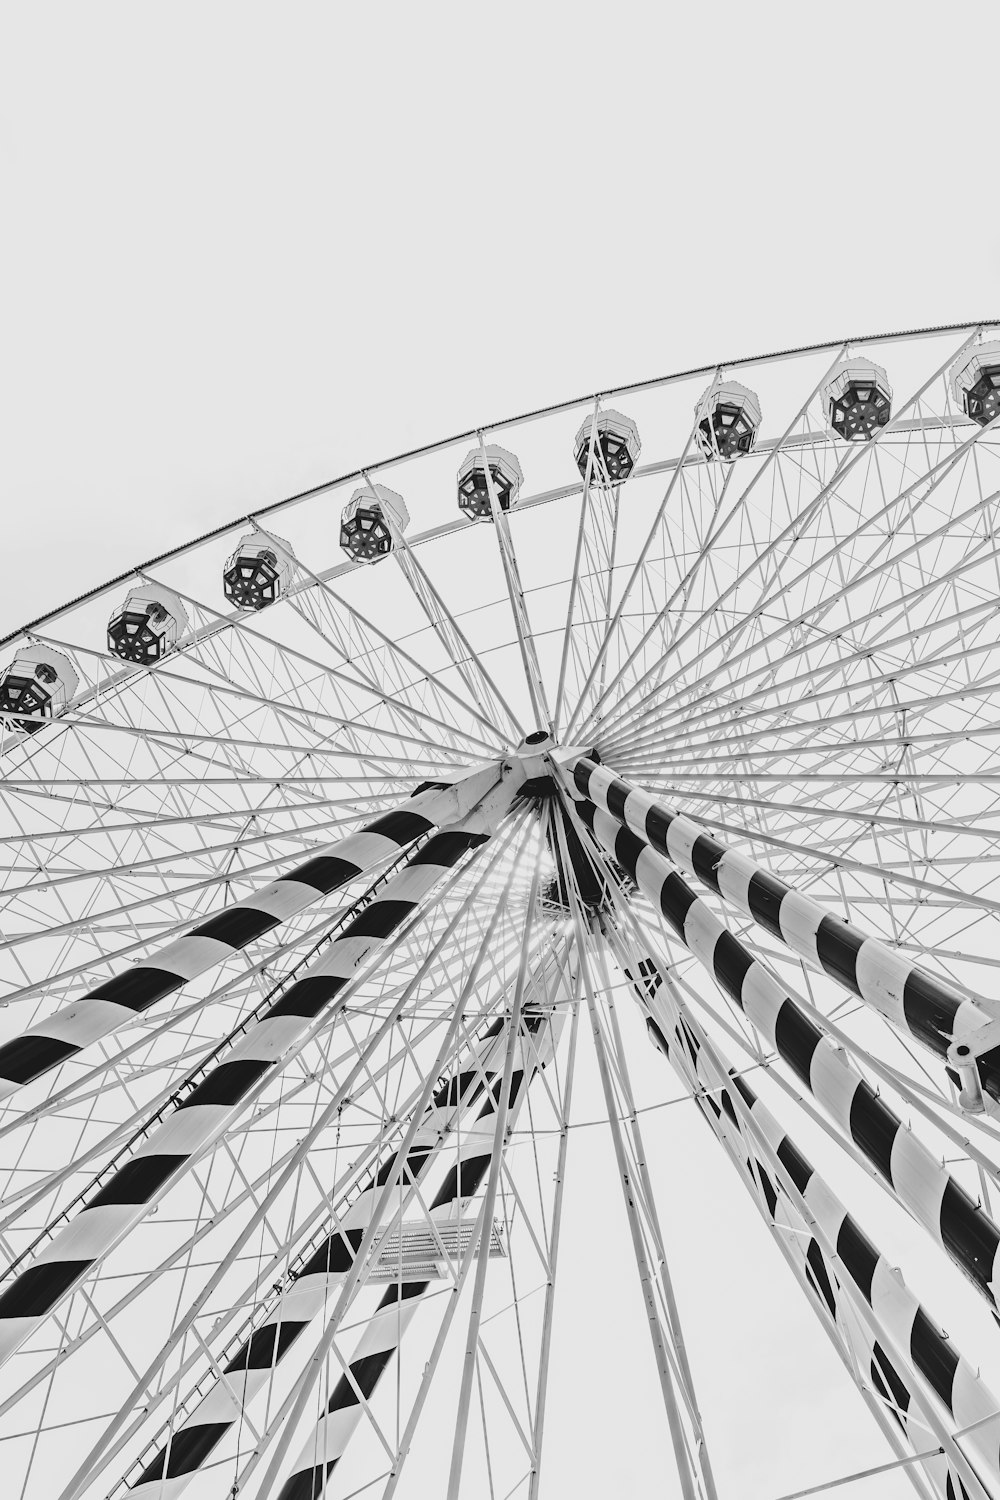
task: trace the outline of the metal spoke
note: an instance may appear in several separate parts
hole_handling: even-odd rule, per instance
[[[997,1500],[994,1327],[1000,1279],[1000,1007],[993,998],[1000,902],[1000,716],[1000,323],[839,342],[691,370],[483,427],[282,500],[89,592],[6,639],[0,666],[0,1136],[3,1143],[0,1427],[7,1488],[24,1500],[174,1500],[238,1492],[242,1500],[443,1494],[511,1500],[585,1488],[598,1447],[565,1438],[564,1382],[575,1367],[595,1372],[577,1391],[581,1423],[612,1407],[607,1373],[624,1365],[653,1388],[638,1387],[607,1440],[677,1469],[679,1495],[812,1493],[876,1475],[908,1477],[922,1500]],[[740,1353],[663,1239],[701,1232],[713,1168],[679,1195],[671,1150],[696,1112],[759,1216],[765,1256],[716,1262],[734,1300],[784,1313],[789,1273],[842,1360],[837,1463],[796,1467],[768,1381],[727,1377]],[[936,1294],[932,1319],[860,1227],[874,1200],[895,1259],[919,1250]],[[607,1334],[568,1300],[571,1238],[585,1221],[589,1289],[622,1315]],[[628,1270],[599,1254],[618,1190],[641,1294],[627,1323]],[[708,1450],[706,1435],[750,1425],[764,1456],[749,1474],[731,1443]],[[777,1316],[786,1364],[807,1379],[808,1330]],[[367,494],[376,550],[348,528]],[[589,1171],[600,1131],[618,1189]],[[803,1408],[796,1448],[815,1459]],[[960,1326],[963,1357],[935,1318]],[[813,1140],[823,1178],[795,1142]]]

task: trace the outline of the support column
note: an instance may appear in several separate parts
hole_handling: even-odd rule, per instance
[[[597,840],[636,883],[707,972],[733,1000],[910,1213],[945,1250],[996,1310],[1000,1309],[1000,1229],[862,1077],[845,1050],[835,1045],[787,992],[771,972],[729,930],[665,860],[609,814],[582,802],[575,811]]]
[[[1000,1008],[985,999],[969,1000],[958,988],[908,959],[878,938],[833,915],[816,899],[796,891],[749,858],[704,832],[698,824],[586,757],[574,757],[565,766],[572,794],[605,811],[687,874],[693,875],[816,968],[859,997],[897,1028],[951,1063],[963,1084],[962,1104],[967,1108],[1000,1113]]]
[[[395,1356],[404,1333],[432,1282],[399,1280],[387,1288],[326,1408],[294,1463],[292,1473],[277,1493],[276,1500],[319,1500],[360,1421],[363,1410]],[[488,1174],[496,1152],[503,1151],[497,1128],[503,1112],[505,1131],[512,1125],[532,1077],[553,1057],[567,1013],[565,1009],[526,1008],[520,1028],[508,1025],[504,1078],[494,1088],[471,1130],[461,1138],[459,1162],[450,1169],[429,1210],[431,1222],[441,1225],[459,1222]],[[479,1254],[483,1258],[491,1228],[484,1199],[472,1237],[479,1240]],[[270,1493],[278,1465],[273,1461],[265,1478],[263,1493]]]
[[[506,1051],[502,1017],[489,1025],[481,1039],[459,1059],[456,1074],[442,1083],[428,1105],[418,1109],[407,1141],[386,1154],[339,1222],[289,1280],[262,1323],[227,1362],[219,1378],[128,1489],[139,1500],[174,1500],[206,1463],[249,1404],[272,1379],[275,1369],[312,1321],[326,1309],[331,1293],[339,1290],[354,1265],[365,1231],[374,1220],[390,1227],[408,1203],[413,1191],[425,1178],[460,1117],[484,1090],[493,1088]],[[399,1203],[388,1221],[382,1212],[384,1190],[398,1186]],[[427,1087],[440,1075],[448,1060],[440,1056],[430,1072]],[[443,1049],[453,1046],[457,1022],[449,1030]]]
[[[949,1500],[961,1493],[991,1497],[1000,1492],[1000,1403],[914,1296],[791,1139],[692,1016],[660,966],[646,958],[642,974],[626,970],[645,1016],[650,1037],[692,1092],[706,1120],[735,1163],[776,1240],[870,1405],[873,1397],[887,1409],[912,1452],[926,1452],[928,1432],[941,1445],[944,1459],[926,1459],[924,1466],[938,1493]],[[954,1428],[970,1430],[960,1439],[951,1435]]]
[[[369,822],[365,827],[329,845],[276,880],[236,902],[40,1022],[20,1036],[0,1045],[0,1100],[120,1028],[192,980],[218,966],[286,920],[385,861],[399,856],[406,846],[440,825],[462,819],[501,779],[500,763],[484,766],[456,783],[431,782],[406,802]]]
[[[342,1007],[345,995],[388,938],[415,915],[438,880],[488,839],[516,796],[520,772],[512,772],[484,797],[462,822],[433,836],[336,939],[307,974],[293,983],[182,1102],[143,1140],[133,1157],[111,1175],[0,1296],[0,1362],[5,1361],[149,1210],[152,1205],[195,1159],[221,1135],[247,1097],[281,1066],[289,1052],[317,1019]],[[376,1039],[395,1018],[394,1011],[376,1034]]]

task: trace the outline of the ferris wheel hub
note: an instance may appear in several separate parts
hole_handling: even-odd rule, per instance
[[[61,1494],[173,1500],[232,1464],[233,1493],[331,1495],[355,1429],[354,1479],[444,1447],[415,1424],[462,1370],[448,1493],[522,1484],[525,1448],[537,1487],[567,1148],[603,1122],[616,1161],[683,1493],[714,1499],[715,1489],[657,1223],[655,1173],[634,1106],[628,1054],[645,1029],[707,1125],[883,1430],[926,1496],[1000,1496],[996,1399],[745,1080],[763,1056],[810,1122],[839,1144],[986,1299],[991,1320],[1000,1308],[1000,1219],[986,1198],[1000,1158],[984,1132],[1000,1119],[1000,1000],[970,985],[995,951],[995,675],[1000,663],[1000,593],[989,581],[1000,470],[1000,321],[710,365],[533,413],[328,481],[156,559],[7,637],[0,669],[4,1025],[0,1030],[0,1136],[20,1132],[5,1200],[0,1322],[5,1470],[26,1500]],[[596,1341],[584,1307],[578,1337],[597,1377],[622,1351]],[[594,1052],[581,1086],[601,1089],[600,1117],[572,1091],[578,1038]],[[928,1087],[910,1038],[934,1052],[941,1098]],[[905,1059],[876,1050],[879,1021],[892,1028]],[[485,1364],[482,1434],[466,1429]],[[458,1301],[469,1305],[468,1332],[444,1339]],[[962,1135],[941,1111],[978,1118],[985,1131]],[[802,963],[818,987],[808,1007],[796,997]],[[638,1002],[638,1017],[618,1023],[619,992]],[[300,1423],[311,1431],[286,1478]],[[760,1381],[761,1415],[779,1409]]]
[[[551,790],[551,767],[548,754],[555,748],[555,740],[549,731],[539,729],[527,734],[514,753],[514,758],[519,764],[524,776],[522,792],[531,795],[549,795]]]

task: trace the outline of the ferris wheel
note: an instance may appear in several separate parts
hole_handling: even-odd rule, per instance
[[[768,1256],[766,1278],[729,1256],[738,1297],[771,1299],[834,1349],[876,1456],[854,1463],[849,1440],[828,1480],[875,1473],[933,1500],[1000,1498],[1000,1401],[989,1384],[1000,1316],[1000,866],[1000,423],[1000,336],[987,323],[831,344],[703,368],[486,426],[273,504],[115,580],[7,638],[0,661],[0,846],[2,854],[0,1411],[6,1494],[29,1500],[523,1496],[567,1493],[542,1441],[568,1372],[559,1339],[576,1348],[580,1383],[613,1382],[656,1409],[664,1460],[655,1492],[699,1500],[739,1495],[697,1332],[709,1299],[675,1266],[672,1245],[700,1234],[711,1208],[656,1155],[667,1120],[701,1140]],[[594,1301],[637,1309],[643,1357],[614,1374],[614,1349],[581,1353]],[[618,1185],[573,1214],[566,1182],[586,1182],[599,1131]],[[728,1347],[753,1400],[759,1351]],[[781,1442],[781,1420],[761,1396],[763,1446]],[[589,1276],[559,1276],[583,1235]],[[958,1305],[974,1347],[941,1326]],[[617,1440],[607,1429],[579,1435],[591,1450]]]

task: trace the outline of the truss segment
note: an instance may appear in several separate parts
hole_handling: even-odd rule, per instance
[[[962,1103],[1000,1115],[1000,1006],[987,997],[967,998],[958,988],[846,920],[834,917],[820,902],[790,886],[745,855],[709,835],[694,821],[595,762],[582,757],[566,765],[577,795],[606,812],[682,870],[698,878],[714,892],[788,946],[790,950],[858,996],[898,1029],[913,1036],[937,1055],[959,1063],[976,1048],[980,1089],[965,1095]]]
[[[344,1104],[346,1092],[352,1090],[363,1067],[373,1087],[383,1070],[368,1072],[367,1055],[371,1048],[366,1047],[315,1125],[295,1147],[276,1180],[270,1183],[266,1194],[254,1211],[244,1236],[263,1224],[293,1173],[308,1163],[308,1157],[320,1133]],[[164,1349],[139,1380],[123,1410],[127,1413],[137,1402],[146,1401],[148,1409],[157,1371],[166,1353],[194,1327],[194,1320],[220,1285],[239,1251],[241,1242],[239,1237],[225,1255],[208,1282],[174,1328]],[[488,952],[492,960],[493,946],[490,940],[509,894],[516,864],[512,862],[501,898],[488,926],[477,957],[461,990],[457,990],[451,1025],[452,1036],[463,1015],[464,1002],[468,998]],[[96,1472],[104,1472],[110,1457],[109,1446],[123,1424],[123,1416],[120,1412],[71,1484],[62,1494],[61,1500],[77,1500]],[[433,967],[434,954],[426,958],[391,1010],[375,1039],[376,1043],[398,1025],[426,973]],[[430,1095],[435,1075],[433,1068],[430,1075],[422,1075],[421,1085],[402,1107],[402,1117],[411,1116],[411,1124],[405,1132],[400,1151],[400,1160],[406,1154],[410,1137],[419,1123],[421,1110]],[[471,889],[448,924],[448,933],[452,932],[480,897],[490,877],[489,865],[479,871]],[[328,1206],[341,1206],[344,1197],[362,1178],[368,1165],[367,1155],[356,1173],[352,1168],[336,1185]],[[269,1267],[265,1265],[251,1289],[252,1295],[261,1282],[266,1285],[272,1273],[287,1271],[284,1246]],[[371,1237],[368,1230],[354,1260],[355,1266],[366,1257]],[[498,840],[498,853],[510,844],[514,834],[521,831],[515,828]],[[315,1232],[298,1265],[304,1265],[317,1245]],[[177,1385],[190,1368],[192,1361],[190,1356],[173,1379]],[[227,1360],[244,1339],[238,1339],[235,1345],[228,1345],[218,1361]],[[477,1011],[475,1024],[482,1024],[491,1007]],[[160,1389],[155,1401],[162,1401],[170,1391],[170,1385]],[[314,1214],[303,1226],[307,1235],[314,1227]],[[324,1219],[328,1218],[327,1205],[321,1202],[318,1210]],[[128,1446],[130,1433],[125,1435],[115,1451]],[[378,1138],[370,1147],[372,1155],[378,1150],[379,1142]],[[134,1425],[142,1426],[141,1414]],[[174,1483],[183,1484],[183,1479],[175,1479]],[[376,1212],[377,1218],[381,1216],[381,1206]]]
[[[671,929],[811,1093],[847,1139],[855,1145],[900,1203],[948,1254],[996,1312],[1000,1307],[1000,1231],[989,1215],[974,1202],[945,1167],[866,1082],[845,1049],[836,1046],[755,955],[732,934],[671,866],[618,820],[587,802],[573,804],[582,823],[592,831],[600,847],[613,857],[666,920]]]
[[[417,1108],[417,1128],[400,1147],[393,1148],[377,1166],[340,1221],[289,1280],[264,1321],[230,1358],[216,1383],[145,1468],[128,1492],[141,1500],[164,1500],[164,1481],[169,1481],[169,1500],[173,1500],[224,1439],[247,1406],[271,1380],[274,1370],[308,1326],[328,1305],[331,1293],[342,1286],[353,1266],[368,1226],[381,1218],[378,1210],[383,1191],[398,1182],[401,1198],[398,1214],[429,1170],[446,1138],[453,1132],[459,1118],[485,1090],[492,1089],[506,1053],[505,1023],[502,1017],[489,1024],[480,1040],[459,1059],[456,1074],[444,1079],[421,1114]],[[468,997],[468,984],[461,992],[454,1023],[449,1029],[428,1083],[444,1071],[444,1062],[454,1043],[463,1001]],[[377,1243],[381,1245],[388,1230],[384,1229]]]
[[[730,1157],[864,1396],[881,1402],[914,1453],[925,1454],[930,1434],[940,1443],[944,1462],[934,1456],[920,1460],[938,1495],[953,1500],[956,1481],[969,1494],[988,1500],[1000,1484],[1000,1402],[919,1302],[796,1145],[683,1004],[661,967],[647,958],[643,976],[630,976],[652,1040],[692,1091],[705,1118]],[[954,1426],[966,1432],[962,1441],[951,1434]]]
[[[367,1402],[395,1356],[396,1350],[429,1285],[428,1281],[399,1281],[387,1290],[343,1376],[337,1383],[324,1412],[293,1466],[293,1471],[278,1493],[278,1500],[319,1500],[362,1415],[362,1396]],[[513,1016],[507,1026],[503,1077],[500,1086],[492,1088],[473,1129],[462,1137],[460,1162],[450,1170],[429,1209],[431,1222],[453,1223],[463,1217],[502,1149],[507,1119],[512,1123],[532,1077],[554,1056],[567,1011],[531,1005],[518,1026]],[[487,1198],[483,1197],[473,1232],[473,1246],[479,1241],[489,1223]],[[265,1494],[276,1477],[274,1462],[264,1480]]]
[[[297,980],[236,1044],[227,1058],[147,1137],[132,1160],[120,1169],[0,1295],[0,1360],[6,1360],[147,1211],[192,1160],[217,1139],[238,1107],[272,1070],[280,1067],[287,1052],[317,1018],[344,1003],[344,994],[362,965],[398,927],[415,915],[423,899],[443,875],[487,840],[517,792],[517,779],[508,775],[461,823],[434,836],[395,877],[380,896],[343,931],[306,977]]]
[[[429,783],[407,802],[319,852],[263,888],[238,901],[121,974],[95,987],[87,995],[0,1047],[0,1098],[132,1021],[134,1017],[196,977],[221,964],[237,952],[325,896],[393,857],[417,838],[444,823],[465,816],[501,778],[499,764],[480,769],[455,783]]]

